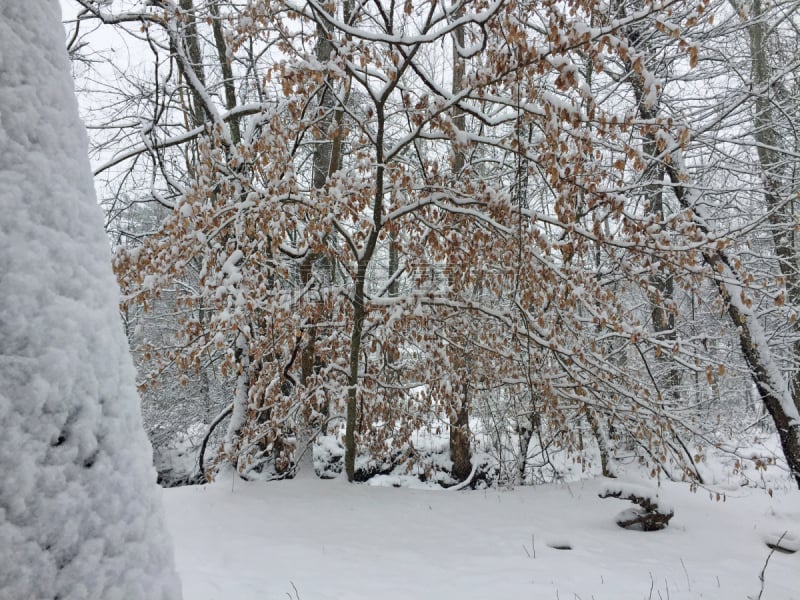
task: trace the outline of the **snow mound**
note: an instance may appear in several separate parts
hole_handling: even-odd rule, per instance
[[[657,491],[645,486],[616,481],[617,482],[606,484],[599,494],[599,498],[616,498],[633,502],[637,507],[630,508],[617,515],[615,521],[621,528],[640,531],[658,531],[664,529],[675,514],[674,508],[667,504],[662,502]]]
[[[599,494],[602,497],[618,497],[624,499],[631,497],[635,497],[644,499],[653,505],[657,507],[659,511],[666,513],[674,513],[674,507],[668,502],[664,500],[659,490],[642,484],[633,483],[622,481],[610,481],[603,486]]]
[[[787,531],[779,533],[774,533],[770,534],[765,537],[765,542],[767,546],[781,552],[788,553],[794,553],[800,551],[800,536]]]

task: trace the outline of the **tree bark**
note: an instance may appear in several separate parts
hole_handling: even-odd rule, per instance
[[[469,386],[465,381],[462,385],[462,403],[455,412],[454,418],[451,418],[449,439],[450,449],[450,457],[453,463],[452,472],[453,477],[459,481],[464,481],[470,474],[472,469],[471,458],[471,440],[469,424]]]
[[[367,239],[362,254],[358,260],[353,301],[353,323],[351,335],[348,384],[346,408],[345,449],[345,470],[349,483],[355,480],[355,461],[357,450],[355,435],[358,406],[358,391],[360,379],[360,354],[366,310],[365,303],[365,286],[367,269],[375,251],[383,216],[383,201],[385,168],[383,162],[383,150],[385,117],[382,103],[377,105],[378,119],[376,141],[377,157],[376,186],[373,204],[373,220],[374,226]]]
[[[205,107],[205,103],[199,91],[192,85],[191,81],[185,74],[185,69],[190,69],[201,85],[205,86],[205,77],[201,53],[197,38],[198,34],[193,0],[180,0],[179,4],[183,17],[185,32],[182,38],[173,40],[176,45],[184,42],[188,65],[179,59],[178,66],[187,80],[193,100],[192,115],[194,125],[203,124],[209,116],[208,112]]]
[[[218,4],[218,0],[212,0],[209,5],[209,9],[212,19],[212,28],[220,67],[223,77],[223,86],[225,91],[226,107],[229,111],[233,110],[237,105],[236,91],[235,86],[232,67],[228,52],[227,44],[224,36]],[[229,122],[232,143],[237,146],[241,141],[240,117],[233,117]]]
[[[659,339],[674,342],[676,338],[675,325],[675,315],[672,307],[674,292],[674,278],[668,267],[663,266],[661,260],[657,258],[653,264],[649,282],[648,296],[651,306],[651,321],[653,330]],[[659,152],[654,133],[642,133],[642,153],[647,166],[643,175],[648,179],[643,190],[647,213],[653,217],[658,224],[663,223],[664,213],[664,184],[665,166],[658,158]],[[654,122],[659,115],[661,98],[659,93],[652,104],[648,103],[648,96],[643,76],[628,62],[627,66],[639,116],[643,121]],[[662,376],[656,375],[660,394],[662,385],[667,391],[667,395],[677,401],[680,396],[679,387],[682,373],[675,366],[669,354],[659,354],[658,361],[666,371]],[[646,24],[637,23],[628,27],[628,37],[632,46],[649,59],[654,57],[655,51],[645,30]]]
[[[470,405],[469,386],[465,381],[462,387],[462,398],[450,418],[449,452],[453,467],[452,475],[460,481],[466,480],[471,471],[471,436],[469,422]],[[464,47],[464,32],[462,28],[457,28],[453,34],[453,47],[452,51],[453,61],[452,92],[454,96],[462,90],[465,73],[464,63],[459,54],[459,49]],[[459,177],[466,163],[464,152],[461,148],[454,147],[453,172],[454,177]],[[452,108],[452,119],[454,126],[463,131],[466,124],[466,116],[463,110],[457,105]],[[459,17],[460,10],[454,16]]]

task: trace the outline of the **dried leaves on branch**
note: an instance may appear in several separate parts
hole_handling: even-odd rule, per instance
[[[610,440],[626,440],[654,467],[673,477],[699,477],[692,440],[707,429],[682,388],[699,373],[714,383],[725,371],[706,334],[692,335],[685,307],[711,281],[748,309],[777,297],[772,315],[791,313],[779,279],[759,285],[737,251],[764,216],[735,215],[703,194],[721,175],[699,159],[697,143],[725,132],[722,113],[686,121],[692,104],[720,106],[724,99],[710,95],[684,101],[703,67],[698,39],[710,45],[722,5],[709,2],[529,2],[512,0],[443,2],[207,2],[153,3],[141,13],[116,13],[104,3],[82,0],[84,19],[99,18],[108,23],[136,22],[150,47],[159,85],[146,86],[151,101],[139,116],[143,145],[126,148],[99,170],[125,187],[124,179],[147,183],[134,193],[161,200],[156,226],[131,236],[134,201],[111,223],[121,234],[116,264],[128,311],[171,312],[175,331],[168,343],[143,340],[142,351],[155,379],[173,365],[186,378],[213,361],[231,381],[232,419],[217,461],[230,461],[242,473],[257,471],[270,461],[279,473],[291,472],[299,449],[315,434],[342,433],[348,478],[352,479],[359,450],[380,457],[414,450],[414,431],[461,427],[465,436],[451,436],[453,460],[483,404],[512,406],[500,437],[513,428],[527,443],[546,429],[565,448],[581,453],[586,430],[609,461]],[[755,338],[756,358],[771,376],[786,379],[765,341]],[[779,402],[790,428],[798,428],[794,399]],[[712,298],[704,310],[721,312]],[[719,269],[723,254],[732,264]]]

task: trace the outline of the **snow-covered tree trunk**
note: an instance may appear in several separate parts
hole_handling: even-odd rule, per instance
[[[452,471],[453,476],[459,481],[465,481],[469,476],[472,470],[471,435],[469,425],[470,403],[470,394],[469,385],[465,380],[461,385],[462,392],[460,400],[454,411],[450,416],[449,454],[453,464]],[[463,28],[457,28],[453,34],[453,72],[451,88],[454,95],[462,91],[464,87],[465,69],[464,62],[459,55],[459,50],[465,47],[465,38]],[[466,156],[463,150],[454,147],[453,154],[453,173],[456,178],[460,176],[466,162]],[[461,107],[453,106],[453,125],[462,131],[466,129],[466,115]]]
[[[718,275],[715,284],[725,303],[729,317],[735,326],[742,354],[750,370],[750,374],[766,409],[775,424],[790,473],[800,488],[800,412],[796,399],[791,393],[788,379],[780,369],[767,340],[767,335],[752,307],[752,302],[746,294],[747,285],[735,265],[735,261],[722,249],[708,249],[703,252],[703,259]],[[697,227],[705,234],[713,232],[703,212],[703,208],[690,188],[684,186],[686,169],[680,154],[674,154],[672,163],[666,168],[681,207],[692,210]]]
[[[792,158],[791,135],[782,133],[782,120],[793,113],[791,99],[779,91],[789,77],[778,77],[773,81],[773,65],[778,63],[779,58],[770,56],[769,41],[771,30],[767,12],[761,0],[753,0],[749,7],[751,18],[747,25],[751,57],[751,79],[753,88],[760,92],[755,96],[752,134],[756,141],[757,154],[763,178],[764,198],[769,220],[771,234],[780,271],[785,281],[789,301],[792,306],[800,306],[800,251],[798,247],[796,203],[793,199],[799,180],[796,154]],[[789,378],[789,386],[796,408],[800,409],[800,375],[797,370],[800,359],[800,339],[796,336],[800,329],[800,324],[794,322],[795,340],[792,345],[794,372]],[[800,486],[800,471],[796,475]],[[779,34],[773,31],[772,36]]]
[[[104,235],[87,156],[87,140],[77,110],[56,0],[26,0],[0,3],[0,433],[0,464],[3,480],[0,490],[0,598],[178,599],[181,595],[165,527],[148,443],[142,427],[132,365],[118,311],[118,288],[111,271],[109,242]]]

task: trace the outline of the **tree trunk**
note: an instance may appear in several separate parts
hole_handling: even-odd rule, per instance
[[[469,424],[470,403],[468,383],[464,382],[462,389],[462,399],[450,418],[449,452],[453,467],[453,476],[460,481],[466,480],[472,470],[471,459],[471,436]],[[453,64],[452,91],[454,96],[462,90],[465,71],[463,61],[459,55],[458,50],[464,46],[464,32],[462,28],[457,28],[453,34]],[[455,178],[459,177],[466,163],[466,158],[462,149],[454,147],[453,174]],[[452,119],[454,126],[463,131],[466,125],[465,113],[460,107],[454,106],[452,110]]]
[[[182,71],[191,91],[193,101],[192,116],[195,126],[204,123],[209,116],[205,103],[198,89],[193,84],[185,70],[190,69],[201,85],[205,87],[205,77],[201,52],[198,44],[196,20],[193,0],[180,0],[179,4],[182,14],[182,21],[185,25],[185,32],[181,38],[172,42],[177,44],[185,42],[185,55],[188,60],[188,65],[179,59],[177,67]]]
[[[355,434],[358,409],[358,391],[360,379],[360,355],[364,323],[366,315],[365,298],[366,273],[375,251],[379,234],[379,224],[382,223],[385,166],[383,166],[384,114],[382,105],[377,105],[378,121],[376,140],[377,153],[376,188],[373,203],[373,221],[375,227],[368,236],[364,249],[358,261],[353,301],[353,322],[350,345],[349,370],[346,407],[345,452],[345,471],[349,483],[355,480],[355,460],[357,453]]]
[[[724,251],[708,249],[703,254],[704,261],[711,267],[716,275],[714,282],[726,305],[729,316],[736,328],[742,352],[763,403],[775,423],[784,455],[791,473],[800,489],[800,413],[796,397],[792,395],[788,382],[778,365],[768,345],[766,336],[757,316],[749,306],[743,291],[748,288]],[[691,210],[695,217],[695,223],[701,231],[707,234],[711,232],[699,209],[691,199],[679,170],[671,163],[667,168],[676,195],[682,207]]]
[[[470,474],[472,469],[471,458],[471,440],[469,424],[469,387],[467,383],[462,383],[462,402],[451,419],[449,439],[450,447],[450,457],[453,463],[452,472],[453,477],[459,481],[464,481]]]
[[[239,453],[238,442],[243,429],[247,422],[247,415],[249,403],[249,343],[244,333],[240,332],[237,336],[235,343],[235,363],[239,371],[236,380],[232,413],[224,443],[224,452],[227,459],[233,468],[238,470],[238,457]]]
[[[668,267],[663,266],[661,260],[656,258],[652,267],[652,273],[649,277],[648,297],[651,305],[651,321],[653,329],[659,340],[674,342],[676,338],[675,325],[675,315],[672,307],[674,292],[674,278]],[[649,179],[644,188],[644,200],[648,214],[652,216],[657,224],[663,223],[664,215],[664,164],[658,159],[659,151],[654,133],[642,133],[642,152],[646,165],[644,176]],[[644,77],[634,69],[629,61],[627,67],[640,118],[647,122],[654,122],[659,115],[661,98],[659,94],[653,103],[648,103],[648,94]],[[656,374],[659,395],[662,388],[666,388],[666,395],[677,401],[680,396],[679,389],[681,374],[668,353],[660,353],[657,358],[662,368],[663,375]],[[647,25],[638,23],[628,27],[628,37],[631,41],[631,45],[647,59],[655,58],[655,50],[652,46],[652,38],[643,30]]]
[[[780,132],[777,115],[793,113],[793,106],[782,106],[774,91],[775,87],[771,81],[771,69],[768,42],[769,24],[765,17],[761,0],[752,0],[750,7],[750,19],[747,26],[751,55],[751,84],[756,93],[753,135],[757,143],[757,153],[764,186],[764,197],[774,246],[781,274],[784,278],[789,302],[793,306],[800,306],[800,257],[796,237],[796,216],[794,212],[797,182],[792,180],[798,165],[789,165],[784,150],[784,135]],[[792,345],[795,373],[791,378],[791,389],[796,405],[800,407],[800,375],[797,371],[800,360],[800,338]],[[794,334],[800,334],[800,323],[795,323]]]
[[[232,67],[222,27],[221,18],[218,5],[219,0],[212,0],[209,4],[209,9],[212,19],[212,27],[218,58],[220,69],[223,76],[223,84],[225,92],[226,108],[230,111],[236,107],[237,103],[235,86]],[[237,146],[241,141],[241,130],[239,117],[232,117],[229,122],[232,143]]]

